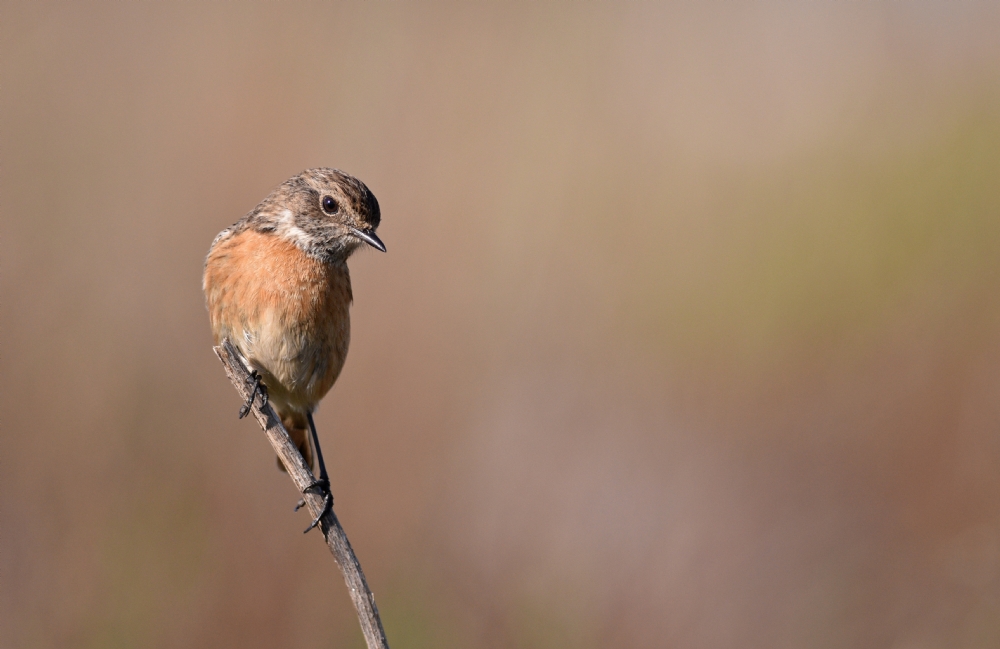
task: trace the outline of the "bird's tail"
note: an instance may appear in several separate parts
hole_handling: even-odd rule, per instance
[[[313,468],[313,454],[309,438],[309,432],[307,420],[305,415],[300,413],[293,413],[282,416],[282,422],[294,444],[295,444],[302,455],[307,466],[312,470]],[[285,468],[280,458],[276,458],[277,462],[279,468],[284,471]]]

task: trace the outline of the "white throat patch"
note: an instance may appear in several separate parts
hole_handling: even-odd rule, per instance
[[[290,209],[281,210],[280,217],[277,222],[276,232],[292,241],[299,247],[304,250],[308,250],[313,242],[313,239],[304,231],[295,224],[294,215]]]

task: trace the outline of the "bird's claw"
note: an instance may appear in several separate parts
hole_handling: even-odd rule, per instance
[[[262,378],[256,370],[252,370],[250,377],[253,381],[253,387],[249,397],[244,405],[239,412],[239,419],[244,418],[251,410],[254,400],[259,393],[260,395],[260,405],[262,409],[268,404],[268,392],[265,384],[262,383]]]
[[[318,526],[323,516],[332,509],[333,499],[330,489],[329,480],[324,478],[316,480],[304,489],[303,492],[311,492],[323,496],[324,502],[323,507],[319,514],[314,518],[309,526],[303,532],[307,533]],[[304,500],[300,500],[295,509],[297,511],[306,504]]]

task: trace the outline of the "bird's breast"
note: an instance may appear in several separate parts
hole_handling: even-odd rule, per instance
[[[350,279],[346,264],[325,263],[305,254],[291,242],[275,234],[245,230],[216,243],[206,261],[204,284],[209,312],[216,341],[228,336],[257,370],[261,371],[277,406],[287,405],[293,410],[311,410],[333,385],[344,365],[350,338],[349,308],[352,300]]]

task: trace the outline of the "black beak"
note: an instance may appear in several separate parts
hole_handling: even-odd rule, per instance
[[[381,252],[386,252],[385,246],[373,230],[362,230],[352,227],[351,230],[353,234]]]

